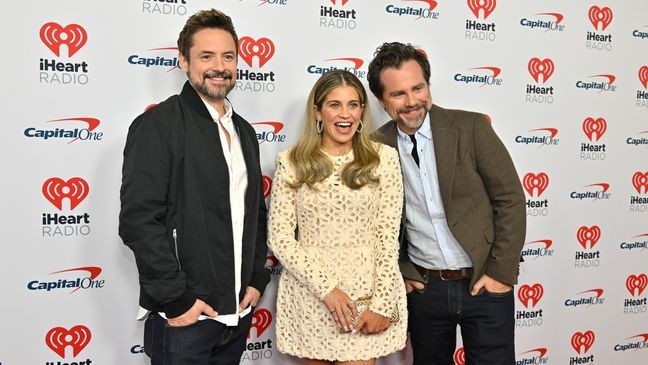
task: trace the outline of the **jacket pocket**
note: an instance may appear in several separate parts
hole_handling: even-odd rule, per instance
[[[182,268],[179,256],[178,243],[178,232],[177,228],[175,228],[172,230],[172,234],[174,246],[175,256],[178,263],[178,268],[181,272]]]

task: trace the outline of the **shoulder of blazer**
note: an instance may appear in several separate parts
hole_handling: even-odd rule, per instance
[[[462,128],[468,123],[472,123],[481,120],[485,121],[487,120],[484,114],[480,113],[458,109],[447,109],[434,104],[430,111],[430,120],[433,126],[440,128]]]
[[[383,125],[371,134],[371,138],[374,140],[382,143],[397,149],[397,125],[395,121],[391,120]]]

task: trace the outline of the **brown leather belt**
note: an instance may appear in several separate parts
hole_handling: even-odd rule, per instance
[[[444,281],[451,281],[467,279],[472,277],[473,272],[473,268],[466,268],[454,270],[437,270],[427,269],[420,266],[414,264],[415,267],[423,277],[426,280],[430,278],[438,278]]]

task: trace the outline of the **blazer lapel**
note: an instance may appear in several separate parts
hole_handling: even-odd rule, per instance
[[[451,127],[451,122],[447,117],[444,110],[434,105],[430,111],[430,120],[434,145],[434,149],[437,167],[437,172],[440,190],[443,203],[447,210],[450,205],[450,200],[454,180],[458,138],[458,132]]]

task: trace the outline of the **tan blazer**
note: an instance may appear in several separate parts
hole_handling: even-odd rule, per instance
[[[429,112],[434,145],[440,191],[449,227],[453,234],[472,260],[474,271],[471,285],[484,274],[506,284],[513,285],[517,283],[521,250],[525,241],[526,222],[525,195],[510,155],[483,114],[457,110],[446,109],[433,105]],[[407,255],[408,238],[401,224],[401,245],[399,262],[402,275],[409,278],[421,278]],[[393,120],[386,123],[374,133],[373,138],[397,149],[397,124]]]

